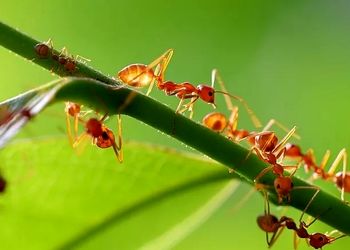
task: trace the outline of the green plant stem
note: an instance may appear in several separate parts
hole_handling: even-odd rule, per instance
[[[125,86],[119,86],[116,81],[83,64],[78,64],[78,71],[73,73],[74,76],[83,76],[102,81],[96,81],[91,79],[73,78],[63,79],[66,83],[57,93],[55,101],[62,101],[69,100],[87,105],[100,112],[105,112],[109,114],[122,113],[133,117],[167,134],[196,149],[204,154],[233,169],[252,184],[254,179],[267,165],[253,155],[246,160],[248,151],[242,147],[198,124],[175,112],[157,101]],[[307,212],[342,232],[350,235],[350,207],[334,197],[321,190],[307,211]],[[37,41],[0,22],[0,44],[18,54],[50,70],[59,65],[49,59],[38,59],[35,53],[34,47]],[[314,193],[313,189],[292,190],[290,205],[301,210],[305,208]],[[267,173],[260,181],[265,184],[272,186],[275,176],[271,173]],[[294,186],[312,187],[311,185],[297,178],[293,177]],[[67,75],[61,67],[55,73],[63,76]],[[272,196],[276,197],[272,190]]]
[[[247,182],[253,183],[254,178],[266,167],[266,164],[253,155],[246,160],[248,151],[239,145],[195,122],[175,112],[163,104],[153,99],[133,90],[126,86],[117,89],[99,82],[87,79],[68,79],[66,84],[59,91],[56,96],[56,101],[71,100],[88,105],[101,112],[105,112],[110,114],[121,113],[131,116],[173,137],[234,170],[246,179]],[[347,234],[350,234],[350,207],[335,197],[321,190],[308,209],[307,213],[316,217],[320,216],[320,220],[341,231]],[[303,211],[316,190],[310,189],[292,190],[290,205]],[[275,176],[271,173],[267,173],[261,180],[262,183],[272,186]],[[296,187],[306,187],[311,188],[311,185],[293,176],[293,182]],[[272,194],[276,202],[276,197],[273,190]]]

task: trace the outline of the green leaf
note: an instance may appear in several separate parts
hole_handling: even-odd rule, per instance
[[[1,152],[2,166],[9,185],[7,192],[0,199],[0,240],[2,249],[44,249],[81,247],[94,249],[98,248],[111,249],[107,246],[118,246],[122,249],[135,249],[152,241],[176,226],[185,218],[193,218],[184,226],[192,225],[194,229],[217,209],[237,189],[238,181],[230,181],[232,178],[224,168],[217,167],[215,163],[195,156],[164,148],[128,142],[125,147],[125,164],[118,164],[112,150],[102,150],[90,145],[79,157],[70,146],[67,139],[54,137],[49,139],[21,141],[12,144]],[[130,243],[130,235],[134,233],[135,227],[145,228],[142,233]],[[151,230],[147,230],[149,223],[154,223]],[[166,209],[167,213],[160,213],[161,209]],[[14,240],[20,234],[21,241]],[[169,237],[180,237],[175,234]],[[196,214],[201,210],[200,215]]]

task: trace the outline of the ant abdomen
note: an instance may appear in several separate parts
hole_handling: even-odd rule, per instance
[[[132,64],[128,66],[127,66],[118,72],[118,76],[120,80],[129,85],[135,87],[143,87],[149,85],[154,79],[156,77],[154,73],[153,69],[147,67],[147,65],[141,64]]]
[[[350,192],[350,174],[349,172],[345,173],[345,177],[343,174],[343,172],[339,172],[334,176],[335,180],[336,186],[340,189],[344,188],[344,191],[348,193]]]
[[[279,221],[277,217],[271,214],[267,214],[259,216],[258,215],[257,222],[258,226],[264,231],[268,233],[272,233],[277,231],[280,226]]]
[[[96,146],[100,147],[101,148],[108,148],[112,146],[115,140],[114,133],[109,129],[105,127],[104,127],[103,131],[101,135],[102,136],[100,136],[96,138]]]
[[[208,114],[203,118],[202,122],[205,126],[212,130],[216,132],[221,132],[226,128],[227,124],[228,123],[225,115],[221,113],[217,112],[213,112]]]

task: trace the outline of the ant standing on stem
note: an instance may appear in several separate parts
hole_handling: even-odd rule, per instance
[[[180,101],[176,110],[177,113],[182,113],[188,110],[190,111],[190,119],[193,115],[193,104],[199,99],[200,99],[207,103],[212,104],[215,108],[215,93],[220,93],[226,95],[243,103],[249,114],[253,114],[251,110],[243,99],[237,96],[235,96],[223,91],[216,91],[214,88],[214,84],[216,77],[217,70],[212,70],[212,81],[211,86],[201,84],[196,87],[189,82],[177,83],[170,81],[164,81],[164,75],[170,60],[173,54],[173,50],[169,49],[163,54],[148,65],[142,64],[132,64],[127,66],[118,72],[118,78],[126,84],[136,87],[143,87],[149,85],[149,89],[145,95],[149,95],[153,87],[155,82],[157,82],[157,87],[168,95],[174,95],[180,99]],[[191,99],[189,103],[185,104],[183,109],[181,109],[184,99]]]
[[[299,160],[299,163],[304,163],[306,171],[313,171],[313,179],[321,178],[321,179],[332,182],[341,190],[341,200],[344,201],[344,192],[350,193],[350,172],[347,171],[347,153],[345,148],[340,151],[331,165],[327,172],[325,168],[329,160],[330,154],[329,150],[326,151],[319,166],[316,163],[314,154],[312,150],[308,150],[306,154],[303,154],[299,146],[292,144],[286,144],[286,157],[297,159]],[[342,171],[335,173],[335,171],[339,165],[341,161],[343,162]]]
[[[254,151],[260,159],[271,165],[270,166],[262,170],[256,177],[254,181],[257,189],[266,189],[270,186],[258,183],[258,180],[266,174],[271,171],[276,175],[274,182],[274,186],[275,190],[278,195],[278,201],[281,203],[285,197],[288,201],[290,201],[290,191],[297,189],[312,189],[319,190],[319,188],[310,186],[302,186],[294,187],[292,180],[292,178],[296,171],[299,167],[299,165],[293,166],[284,166],[278,163],[278,162],[283,160],[285,152],[285,145],[292,135],[295,133],[296,127],[293,127],[282,140],[278,144],[278,139],[274,132],[266,131],[272,125],[272,121],[264,128],[262,132],[252,134],[246,137],[247,139],[253,137],[255,141],[254,145],[251,149],[246,158]],[[284,175],[284,169],[295,169],[288,177]]]
[[[78,55],[74,57],[68,54],[67,48],[63,47],[61,51],[58,55],[54,50],[53,43],[51,39],[48,40],[48,41],[37,44],[36,44],[34,48],[36,53],[40,59],[46,59],[50,58],[54,61],[55,61],[59,64],[69,73],[74,73],[77,69],[77,63],[79,60],[84,63],[90,60]]]

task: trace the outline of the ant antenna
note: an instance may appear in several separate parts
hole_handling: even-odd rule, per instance
[[[222,90],[223,91],[217,91],[215,90],[216,93],[219,93],[224,94],[225,101],[227,106],[229,110],[233,110],[233,105],[231,101],[230,97],[237,100],[243,104],[255,127],[260,128],[258,127],[262,127],[262,125],[260,121],[244,99],[238,96],[236,96],[229,94],[217,69],[213,69],[212,72],[211,87],[214,88],[215,79],[216,80],[217,80]]]
[[[232,95],[226,92],[222,91],[216,91],[215,89],[215,93],[220,93],[230,97],[238,101],[243,105],[251,119],[255,127],[260,128],[258,127],[262,127],[262,125],[260,121],[244,99],[238,96]]]

